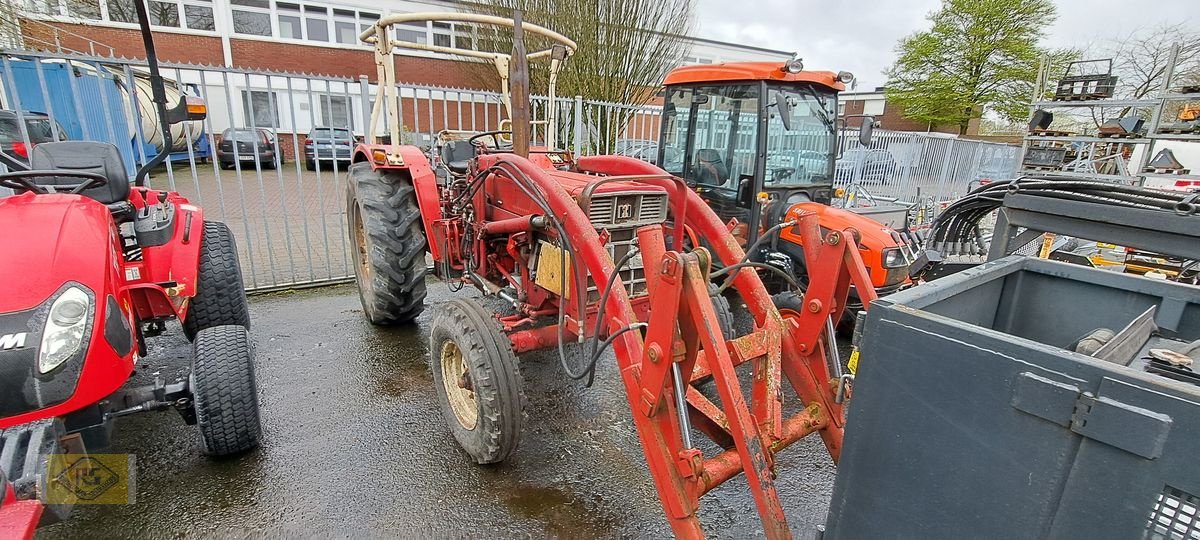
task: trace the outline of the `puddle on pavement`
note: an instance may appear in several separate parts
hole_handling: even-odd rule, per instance
[[[556,487],[516,485],[509,489],[503,490],[502,502],[517,514],[544,523],[546,527],[546,532],[554,536],[568,538],[592,538],[609,536],[619,528],[617,517],[607,513],[611,510],[602,507],[602,500],[597,496],[593,499],[587,499],[582,493],[565,491]]]

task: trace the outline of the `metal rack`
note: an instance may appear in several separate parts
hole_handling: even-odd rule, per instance
[[[1161,133],[1163,115],[1170,103],[1184,101],[1200,101],[1200,94],[1172,93],[1176,75],[1175,70],[1181,47],[1177,44],[1171,48],[1163,82],[1156,96],[1138,99],[1102,99],[1066,101],[1044,99],[1053,88],[1049,66],[1044,60],[1041,65],[1031,102],[1029,122],[1037,110],[1070,109],[1130,109],[1131,113],[1145,111],[1149,118],[1143,127],[1145,134],[1134,137],[1106,137],[1091,135],[1050,135],[1029,132],[1023,137],[1021,172],[1070,177],[1084,176],[1135,185],[1144,185],[1147,179],[1166,179],[1200,181],[1200,174],[1168,174],[1145,172],[1161,141],[1200,141],[1200,133]],[[1048,170],[1044,167],[1027,167],[1025,157],[1030,149],[1067,148],[1065,155],[1075,159],[1064,159],[1063,170]],[[1144,145],[1144,150],[1135,164],[1123,159],[1123,154],[1132,153],[1132,147],[1124,145]],[[1115,164],[1116,174],[1097,172],[1095,163],[1111,159]],[[1200,163],[1194,166],[1200,170]]]

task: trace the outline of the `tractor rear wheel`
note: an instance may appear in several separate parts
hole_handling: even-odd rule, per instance
[[[426,295],[426,239],[414,187],[407,176],[397,171],[373,170],[368,162],[358,162],[348,168],[347,211],[351,249],[361,304],[368,319],[373,324],[386,325],[410,322],[422,312]]]
[[[197,335],[194,344],[194,357],[190,383],[201,445],[204,453],[213,456],[225,456],[243,452],[259,446],[261,431],[251,343],[245,327],[228,325],[202,329]]]
[[[525,401],[517,359],[508,340],[493,315],[472,299],[456,298],[443,305],[433,319],[430,340],[431,368],[443,415],[453,435],[463,449],[480,465],[501,462],[517,447],[522,424]]]
[[[224,325],[237,325],[250,328],[250,316],[235,241],[231,232],[225,224],[217,221],[205,221],[202,235],[195,296],[191,299],[189,307],[182,325],[187,338],[193,341],[199,331],[205,328]]]

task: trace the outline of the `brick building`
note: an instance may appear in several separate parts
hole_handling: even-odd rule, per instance
[[[883,86],[870,91],[850,91],[842,93],[839,105],[839,116],[865,114],[874,116],[880,123],[882,129],[915,132],[936,132],[957,135],[959,131],[958,125],[934,125],[912,120],[903,116],[903,107],[887,101]],[[979,128],[979,119],[973,119],[968,127],[967,136],[977,135]]]

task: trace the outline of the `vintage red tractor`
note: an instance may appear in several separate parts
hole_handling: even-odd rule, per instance
[[[413,321],[424,309],[427,252],[432,254],[436,273],[453,289],[471,285],[503,305],[497,312],[474,298],[458,297],[441,306],[431,322],[431,366],[443,414],[454,436],[474,462],[501,462],[517,448],[525,401],[517,354],[557,346],[564,372],[571,379],[590,379],[603,351],[612,346],[650,471],[672,528],[681,537],[702,537],[697,511],[702,495],[740,473],[745,473],[768,538],[790,536],[774,485],[776,453],[808,434],[819,433],[835,460],[841,452],[843,409],[852,377],[841,372],[829,322],[840,318],[853,285],[867,302],[875,296],[853,229],[822,230],[818,216],[799,207],[787,210],[788,232],[802,239],[809,281],[799,309],[781,317],[757,272],[765,263],[749,260],[738,238],[685,181],[643,161],[621,156],[577,157],[549,146],[531,148],[525,58],[550,58],[551,76],[576,47],[570,40],[545,28],[496,17],[456,14],[409,14],[384,17],[361,36],[376,47],[380,84],[387,94],[391,141],[400,141],[392,59],[393,47],[414,45],[393,41],[392,25],[432,20],[498,26],[514,34],[514,55],[483,55],[512,70],[511,131],[479,133],[465,138],[446,136],[431,160],[416,147],[376,143],[372,135],[382,116],[378,100],[366,143],[358,145],[347,178],[347,212],[359,292],[366,317],[376,325]],[[752,320],[752,328],[737,333],[728,323],[729,307],[713,290],[718,273],[732,277],[732,289]],[[526,56],[524,36],[528,32],[554,45]],[[563,344],[591,340],[590,350],[582,359],[566,353]],[[706,455],[692,439],[703,433],[724,450]],[[455,49],[419,44],[418,48],[457,54]],[[734,367],[750,366],[743,382]],[[545,132],[555,133],[552,114]]]
[[[197,426],[201,448],[208,455],[227,456],[256,447],[260,437],[252,348],[247,332],[250,321],[234,240],[226,225],[206,218],[203,210],[176,193],[146,187],[146,175],[170,153],[169,146],[139,171],[132,188],[118,149],[107,142],[73,141],[40,144],[31,152],[31,170],[1,174],[0,185],[17,193],[0,200],[0,291],[0,471],[20,505],[1,496],[0,522],[7,526],[35,515],[28,510],[39,502],[48,504],[42,522],[61,519],[72,506],[60,499],[43,501],[56,477],[47,477],[51,460],[60,454],[98,453],[109,446],[115,418],[155,410],[176,410],[185,422]],[[186,337],[193,342],[194,358],[190,375],[166,379],[158,377],[144,386],[128,386],[139,357],[147,356],[147,338],[161,333],[170,319],[179,319]],[[162,128],[183,119],[204,118],[205,104],[187,99],[168,111],[142,3],[138,4]]]

